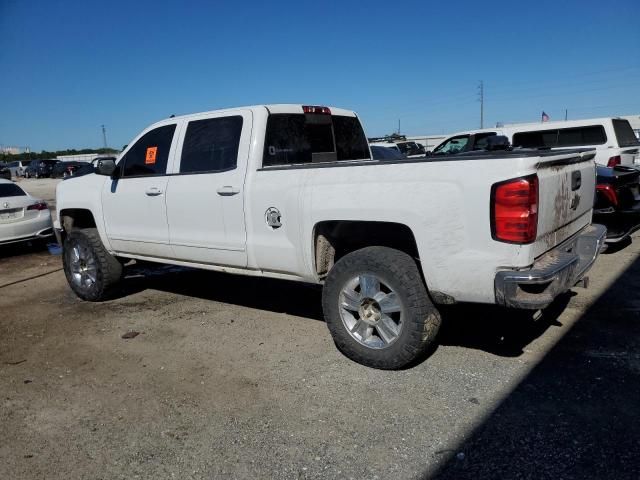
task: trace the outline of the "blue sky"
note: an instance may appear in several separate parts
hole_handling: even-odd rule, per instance
[[[442,2],[282,1],[261,2],[169,1],[34,1],[0,0],[0,145],[30,146],[34,151],[102,146],[101,124],[106,124],[109,145],[120,148],[148,124],[167,116],[226,107],[264,103],[304,103],[334,105],[358,111],[370,136],[396,131],[400,119],[403,134],[438,134],[479,127],[478,81],[485,81],[485,127],[496,122],[536,121],[544,109],[553,119],[562,119],[566,107],[570,118],[640,113],[640,4],[639,0],[502,2],[454,1]]]

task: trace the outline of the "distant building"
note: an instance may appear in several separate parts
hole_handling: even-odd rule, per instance
[[[29,147],[9,146],[0,145],[0,153],[3,154],[15,155],[23,153],[29,153],[30,151]]]
[[[90,163],[94,158],[100,157],[117,156],[117,154],[107,154],[99,153],[95,152],[95,153],[84,154],[66,155],[60,155],[56,157],[57,160],[64,161],[68,161],[85,162]]]

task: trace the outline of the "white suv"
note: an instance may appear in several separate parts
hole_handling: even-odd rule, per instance
[[[550,148],[559,149],[596,148],[596,163],[611,167],[618,165],[635,166],[640,165],[640,143],[626,118],[604,118],[523,124],[462,132],[450,136],[433,150],[433,155],[459,153],[486,149],[487,137],[495,135],[505,135],[514,148]]]
[[[28,165],[28,163],[24,163],[21,161],[12,161],[14,162],[10,162],[7,166],[11,172],[12,177],[20,177],[24,176],[24,172],[26,168]]]

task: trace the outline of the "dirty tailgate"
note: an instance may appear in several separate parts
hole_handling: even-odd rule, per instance
[[[595,152],[578,152],[570,154],[565,154],[542,158],[538,166],[539,191],[538,232],[537,240],[534,245],[534,256],[537,257],[561,243],[591,222],[595,191]]]

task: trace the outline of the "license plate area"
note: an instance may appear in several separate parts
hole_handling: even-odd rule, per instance
[[[23,217],[24,212],[24,208],[15,208],[13,209],[8,209],[0,210],[0,223],[8,223],[19,219]]]

